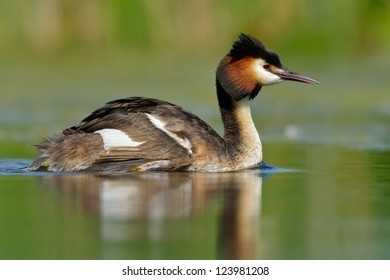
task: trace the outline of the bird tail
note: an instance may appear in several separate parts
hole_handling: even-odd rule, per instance
[[[78,134],[62,135],[51,138],[47,138],[40,144],[36,145],[37,148],[40,154],[38,159],[31,163],[28,169],[31,170],[42,170],[58,172],[69,171],[76,171],[85,169],[91,166],[95,162],[103,148],[103,144],[99,134],[91,133],[80,133]]]

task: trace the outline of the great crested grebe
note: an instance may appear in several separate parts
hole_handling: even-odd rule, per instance
[[[195,115],[176,105],[160,100],[141,97],[132,97],[115,100],[96,110],[78,125],[66,129],[57,137],[48,139],[39,145],[40,157],[29,166],[30,170],[44,169],[50,171],[116,171],[121,172],[162,170],[203,171],[208,172],[235,171],[253,167],[262,161],[262,145],[251,116],[249,101],[255,98],[263,86],[275,84],[287,80],[311,84],[319,84],[316,80],[290,71],[282,65],[277,54],[269,50],[257,39],[246,34],[240,34],[227,55],[222,58],[216,72],[216,87],[218,101],[224,127],[224,134],[223,138],[210,126]]]

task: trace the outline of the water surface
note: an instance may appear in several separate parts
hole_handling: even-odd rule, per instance
[[[0,161],[0,209],[1,230],[0,258],[47,259],[226,259],[390,259],[390,194],[388,152],[365,151],[317,145],[289,145],[275,144],[268,147],[270,152],[288,149],[290,156],[284,164],[301,166],[301,170],[271,169],[223,173],[154,172],[150,173],[133,173],[123,176],[108,176],[86,173],[15,173],[29,161]]]
[[[76,124],[92,110],[111,99],[128,96],[152,96],[177,103],[191,110],[222,132],[214,92],[214,63],[170,63],[153,61],[153,66],[133,67],[135,61],[113,63],[99,62],[40,63],[32,62],[14,63],[0,62],[2,71],[0,119],[0,259],[390,259],[390,110],[389,89],[387,64],[369,64],[340,68],[334,66],[308,71],[293,67],[321,81],[321,86],[285,84],[264,89],[252,104],[254,119],[262,137],[265,160],[281,169],[260,169],[226,173],[164,173],[158,172],[112,176],[87,173],[31,173],[20,169],[30,163],[36,155],[32,145],[40,141],[40,137],[59,132],[62,128]]]

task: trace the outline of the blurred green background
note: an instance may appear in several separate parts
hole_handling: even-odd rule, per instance
[[[322,83],[319,87],[285,84],[263,90],[260,98],[253,103],[255,123],[261,127],[263,140],[270,141],[282,138],[279,131],[295,122],[303,124],[308,121],[334,124],[336,119],[353,128],[360,139],[368,139],[357,125],[366,115],[374,116],[382,123],[388,120],[390,108],[388,75],[390,62],[390,0],[311,1],[307,0],[243,1],[166,1],[114,0],[110,1],[90,0],[22,0],[14,1],[0,0],[0,141],[5,143],[0,150],[1,157],[35,157],[34,149],[28,144],[39,142],[40,137],[59,132],[64,127],[76,124],[92,110],[109,100],[127,96],[149,96],[172,101],[190,109],[204,118],[221,132],[222,128],[219,118],[214,91],[214,72],[219,60],[227,51],[240,32],[248,33],[260,39],[271,49],[278,52],[284,64],[290,69],[313,77]],[[368,129],[385,137],[384,129],[370,125]],[[338,134],[345,132],[344,127],[332,132]],[[29,145],[17,145],[21,142]]]
[[[225,50],[234,36],[243,31],[259,36],[263,40],[284,53],[295,53],[317,55],[324,57],[345,56],[363,56],[369,53],[386,52],[390,45],[390,19],[389,14],[390,2],[386,0],[378,0],[312,1],[308,0],[242,1],[209,1],[205,0],[193,1],[168,1],[114,0],[110,1],[90,0],[26,0],[10,1],[2,0],[0,5],[0,41],[0,52],[3,57],[10,55],[35,55],[43,57],[60,57],[70,53],[98,54],[103,55],[120,50],[142,52],[160,52],[168,56],[178,53],[198,55],[208,55]]]
[[[150,221],[146,217],[118,222],[118,227],[132,230],[123,241],[115,243],[104,236],[105,221],[95,200],[100,189],[96,182],[75,184],[54,176],[45,186],[45,176],[7,176],[37,156],[34,145],[43,137],[58,133],[64,128],[76,124],[89,113],[109,100],[130,96],[148,96],[167,100],[188,108],[222,133],[222,125],[217,107],[214,84],[216,66],[240,32],[250,33],[279,54],[284,65],[292,70],[309,76],[322,82],[318,86],[289,83],[263,88],[259,96],[251,103],[254,120],[262,138],[265,161],[284,168],[300,169],[306,172],[277,174],[264,180],[262,218],[249,225],[261,229],[260,258],[357,258],[388,259],[390,250],[389,172],[390,130],[390,0],[328,0],[221,1],[59,0],[0,0],[0,172],[0,258],[219,258],[213,251],[220,238],[216,233],[224,203],[222,199],[212,200],[201,214],[194,212],[191,216],[172,221],[162,219],[164,238],[156,243],[153,228],[149,237],[145,235]],[[217,183],[218,197],[236,189]],[[164,197],[181,198],[172,194],[169,189],[161,191]],[[246,172],[237,172],[235,180],[245,180]],[[193,205],[203,204],[203,200],[194,197]],[[140,185],[141,195],[149,191]],[[182,189],[172,184],[173,189],[180,193]],[[142,200],[138,209],[147,208]],[[177,200],[182,205],[188,205],[186,200]],[[92,199],[84,192],[91,189]],[[68,176],[70,182],[78,176]],[[132,190],[130,182],[125,190]],[[243,212],[249,207],[244,203]]]

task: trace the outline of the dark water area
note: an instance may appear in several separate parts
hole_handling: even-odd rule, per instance
[[[281,166],[296,166],[300,169],[278,168],[270,165],[248,171],[221,173],[157,172],[143,173],[131,173],[121,176],[110,176],[88,173],[64,173],[30,172],[22,170],[31,160],[0,160],[0,259],[390,259],[390,168],[388,164],[389,151],[370,151],[320,145],[267,144],[270,153],[289,151]]]

